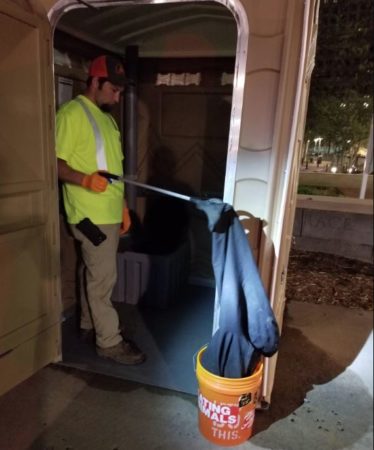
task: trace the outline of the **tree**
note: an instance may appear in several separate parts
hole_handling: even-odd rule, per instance
[[[373,108],[372,98],[373,86],[373,45],[372,41],[374,4],[365,0],[321,0],[319,31],[317,43],[316,66],[312,78],[305,134],[305,139],[311,142],[318,137],[322,137],[324,147],[329,149],[341,159],[344,155],[349,154],[352,159],[355,155],[351,152],[357,152],[360,143],[368,138]]]

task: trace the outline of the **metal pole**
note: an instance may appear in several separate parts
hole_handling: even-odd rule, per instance
[[[127,178],[132,179],[136,179],[137,175],[137,89],[138,67],[138,46],[129,46],[126,48],[125,61],[125,69],[127,82],[125,92],[125,137],[124,135],[125,166],[124,171]],[[136,210],[137,190],[135,185],[128,185],[126,188],[126,198],[128,206],[131,210]]]
[[[120,177],[120,180],[124,182],[125,184],[130,185],[137,186],[142,188],[151,190],[159,193],[177,198],[182,200],[189,201],[193,201],[192,197],[181,194],[168,190],[160,188],[150,185],[142,183],[129,179],[125,177]]]
[[[362,180],[361,185],[359,197],[361,199],[365,199],[367,187],[368,181],[368,174],[365,172],[363,172],[362,176]]]
[[[366,191],[367,187],[368,179],[369,174],[373,171],[373,120],[372,118],[371,125],[369,135],[367,153],[365,161],[362,179],[361,187],[359,197],[360,199],[364,199],[366,195]]]

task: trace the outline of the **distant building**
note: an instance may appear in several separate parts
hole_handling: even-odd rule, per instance
[[[347,167],[354,165],[362,168],[364,160],[358,149],[366,145],[372,113],[374,85],[373,81],[374,67],[374,0],[320,0],[319,21],[315,67],[312,76],[305,136],[304,162],[321,154],[325,159],[338,166],[339,170],[345,171]]]
[[[370,0],[321,0],[319,15],[319,31],[317,44],[316,63],[313,75],[311,90],[323,93],[338,95],[348,90],[353,90],[362,95],[372,96],[373,92],[374,44],[374,2]]]

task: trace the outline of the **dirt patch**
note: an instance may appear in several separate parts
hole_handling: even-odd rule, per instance
[[[292,249],[290,255],[288,270],[286,294],[287,301],[295,301],[320,304],[338,305],[350,308],[369,310],[373,310],[373,264],[366,263],[338,256],[315,252],[310,252]]]

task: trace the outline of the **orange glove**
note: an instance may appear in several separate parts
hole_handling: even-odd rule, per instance
[[[131,225],[131,219],[129,211],[130,210],[126,207],[123,208],[122,217],[122,224],[120,230],[120,235],[127,233]]]
[[[103,192],[105,191],[108,185],[108,180],[105,178],[99,175],[98,172],[95,172],[90,175],[85,175],[81,183],[82,186],[93,191],[98,193]]]

